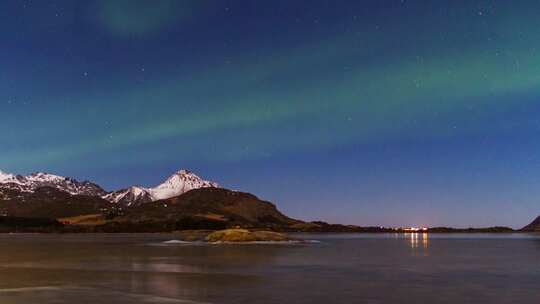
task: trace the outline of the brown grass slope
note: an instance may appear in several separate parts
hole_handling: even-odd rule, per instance
[[[93,214],[108,213],[111,207],[110,203],[98,197],[82,196],[79,195],[73,196],[66,192],[50,187],[42,187],[31,193],[6,193],[7,199],[0,199],[0,214],[4,216],[32,218],[49,218],[54,219]]]
[[[126,211],[126,215],[118,219],[133,222],[162,221],[172,221],[187,217],[195,217],[204,218],[208,220],[225,222],[226,226],[259,227],[285,227],[301,222],[286,216],[279,211],[274,204],[266,201],[262,201],[252,194],[234,191],[218,188],[202,188],[192,190],[177,197],[145,204],[131,208]]]

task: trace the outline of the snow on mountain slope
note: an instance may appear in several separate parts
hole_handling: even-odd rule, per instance
[[[136,204],[144,203],[153,201],[148,189],[141,187],[133,186],[126,189],[119,190],[108,194],[103,197],[104,199],[114,203],[124,204],[130,206]]]
[[[157,200],[166,199],[180,195],[188,191],[195,189],[212,187],[215,188],[219,188],[219,185],[217,183],[204,180],[198,176],[191,172],[187,170],[180,170],[171,176],[163,183],[153,188],[149,189],[153,200]]]
[[[14,177],[14,175],[13,174],[9,174],[2,171],[0,171],[0,183],[4,182],[4,181],[13,179]]]
[[[110,202],[130,206],[134,204],[140,204],[169,198],[177,196],[194,189],[210,187],[219,188],[220,186],[216,183],[204,180],[188,170],[180,170],[171,176],[164,182],[156,187],[150,188],[135,186],[108,193],[99,186],[93,183],[87,181],[81,182],[71,178],[40,172],[38,172],[25,176],[11,174],[0,171],[0,197],[6,198],[4,193],[16,191],[14,192],[34,193],[38,188],[45,187],[52,187],[68,193],[72,195],[80,195],[100,197]]]
[[[110,193],[104,196],[103,198],[114,203],[121,203],[129,205],[144,203],[154,201],[171,198],[177,196],[194,189],[212,187],[217,188],[221,187],[217,183],[204,180],[188,170],[181,170],[170,176],[164,183],[152,188],[147,188],[136,186]]]
[[[80,182],[74,179],[46,173],[38,172],[25,176],[10,174],[0,171],[0,188],[6,188],[23,192],[33,192],[37,189],[43,187],[52,187],[68,193],[72,195],[101,196],[107,194],[102,188],[95,184],[87,181]]]
[[[25,177],[27,180],[32,182],[39,183],[60,183],[68,179],[68,178],[46,173],[41,172],[37,172],[32,174]]]

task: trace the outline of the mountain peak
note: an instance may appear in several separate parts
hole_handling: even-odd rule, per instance
[[[178,175],[191,175],[194,173],[191,171],[186,169],[182,169],[178,171],[175,173]]]
[[[198,180],[202,181],[203,179],[191,171],[185,169],[181,169],[169,177],[162,185],[166,183],[172,181],[177,183],[178,179],[183,180]]]
[[[218,188],[219,186],[217,183],[205,180],[188,170],[183,169],[178,171],[167,179],[166,181],[156,187],[149,189],[149,191],[154,200],[168,199],[172,197],[177,196],[194,189],[211,187]]]
[[[162,183],[155,187],[149,188],[133,186],[104,195],[103,198],[114,203],[120,203],[128,205],[145,203],[150,201],[154,201],[171,198],[177,196],[194,189],[205,188],[217,188],[221,187],[217,183],[205,180],[195,174],[189,170],[183,169],[178,171],[169,177]]]
[[[3,182],[5,180],[11,179],[15,176],[13,174],[7,173],[1,170],[0,171],[0,182]]]

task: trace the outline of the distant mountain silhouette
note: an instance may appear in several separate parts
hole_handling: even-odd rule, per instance
[[[523,228],[522,227],[522,231],[531,232],[540,232],[540,216],[539,216],[531,223]]]

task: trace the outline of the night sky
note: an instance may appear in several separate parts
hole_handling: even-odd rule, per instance
[[[180,168],[188,168],[227,187],[247,191],[276,203],[284,212],[293,217],[363,225],[431,225],[474,226],[505,225],[521,228],[540,213],[540,1],[322,1],[318,0],[226,1],[125,0],[113,1],[4,1],[0,2],[0,170],[21,174],[43,171],[95,181],[110,190],[134,184],[153,186]]]

